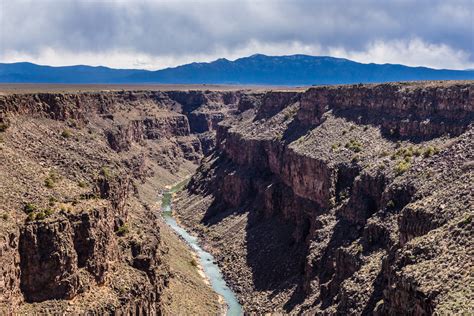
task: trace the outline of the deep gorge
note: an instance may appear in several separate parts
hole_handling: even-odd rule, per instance
[[[428,82],[316,87],[301,91],[129,91],[54,94],[46,93],[0,96],[0,121],[3,127],[0,156],[2,177],[0,213],[9,215],[1,222],[1,278],[0,307],[7,311],[68,311],[101,314],[107,312],[157,314],[173,314],[184,290],[197,283],[197,290],[189,296],[190,305],[197,305],[195,313],[219,313],[216,297],[191,268],[173,255],[174,248],[186,249],[161,220],[156,198],[160,190],[194,172],[189,185],[176,195],[176,214],[183,225],[197,236],[215,258],[247,313],[399,314],[406,310],[416,315],[459,312],[468,305],[469,232],[472,228],[472,123],[474,115],[473,83],[469,82]]]
[[[451,290],[464,297],[470,291],[444,274],[440,267],[447,261],[467,262],[463,249],[471,220],[472,196],[468,191],[474,175],[467,165],[473,156],[467,149],[472,145],[472,124],[473,110],[472,86],[418,86],[394,85],[348,86],[333,88],[313,88],[302,94],[270,93],[264,96],[257,107],[244,110],[218,127],[216,152],[206,158],[183,194],[179,213],[183,223],[196,232],[214,248],[224,272],[242,298],[247,311],[256,313],[271,312],[292,312],[342,314],[429,314],[446,309],[445,300]],[[452,268],[456,278],[467,278],[460,265]],[[449,246],[432,243],[455,230],[456,237],[443,237]],[[445,284],[432,280],[436,274]]]

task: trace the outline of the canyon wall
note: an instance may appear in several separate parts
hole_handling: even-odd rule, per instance
[[[276,312],[344,314],[407,314],[457,313],[472,310],[467,268],[472,265],[465,247],[469,244],[473,203],[471,188],[474,178],[472,167],[474,100],[474,85],[469,82],[431,82],[372,85],[362,85],[312,88],[305,92],[269,92],[250,102],[242,97],[236,115],[221,122],[217,129],[217,150],[205,159],[185,191],[181,193],[177,208],[181,222],[196,233],[215,255],[227,278],[248,311],[252,313]]]
[[[159,192],[195,172],[186,190],[177,195],[175,208],[181,222],[197,234],[219,263],[229,283],[249,313],[401,314],[461,313],[472,308],[468,271],[473,268],[467,250],[471,242],[473,200],[472,196],[473,84],[469,82],[431,82],[323,87],[315,87],[305,91],[125,91],[0,95],[0,313],[170,314],[175,313],[217,314],[220,307],[216,296],[195,270],[188,250],[159,217]]]
[[[0,96],[0,250],[0,314],[30,313],[125,314],[149,315],[179,312],[179,302],[187,299],[187,312],[215,314],[221,309],[217,296],[205,282],[192,264],[193,259],[185,244],[170,232],[159,214],[159,195],[165,188],[193,172],[203,155],[214,149],[216,124],[237,107],[240,92],[182,91],[119,91],[109,92],[12,94]]]

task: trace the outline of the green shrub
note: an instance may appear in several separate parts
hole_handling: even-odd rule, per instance
[[[49,208],[45,210],[44,213],[46,217],[47,217],[51,216],[54,212],[54,210],[50,208]]]
[[[78,184],[79,187],[82,188],[86,188],[87,187],[87,183],[84,181],[79,181]]]
[[[100,174],[106,178],[110,178],[112,174],[111,170],[107,167],[102,167]]]
[[[357,153],[362,151],[362,145],[359,141],[352,139],[347,143],[345,144],[345,148],[352,150],[352,151]]]
[[[129,233],[129,228],[127,224],[125,224],[121,226],[117,229],[117,232],[116,232],[118,236],[124,236]]]
[[[30,212],[32,213],[29,213],[27,217],[27,221],[34,221],[36,218],[36,213],[34,212]]]
[[[37,214],[36,212],[36,218],[34,219],[38,220],[42,220],[46,218],[46,216],[45,212],[41,211],[40,210]]]
[[[435,154],[439,153],[439,149],[435,147],[431,146],[429,146],[424,150],[423,155],[426,158],[433,156]]]
[[[400,175],[407,171],[411,166],[411,163],[404,160],[397,163],[394,169],[395,173],[398,175]]]
[[[390,208],[394,208],[395,206],[395,204],[393,200],[389,200],[387,203],[387,207]]]
[[[52,215],[55,211],[50,208],[48,208],[44,210],[39,209],[38,207],[33,204],[29,203],[25,205],[24,209],[27,214],[28,214],[27,219],[27,221],[42,220]]]
[[[8,220],[9,216],[7,213],[3,213],[5,214],[2,214],[1,218],[6,221]]]
[[[422,151],[421,150],[420,148],[415,148],[412,146],[411,146],[407,148],[399,148],[391,157],[392,160],[396,160],[398,158],[403,158],[405,161],[410,162],[412,157],[415,156],[420,156]]]
[[[396,157],[404,157],[402,158],[408,157],[412,157],[413,155],[412,147],[408,147],[410,148],[400,148],[396,151],[395,156]]]
[[[62,131],[61,136],[64,138],[70,138],[72,135],[71,131],[70,131],[66,129]]]
[[[181,181],[171,188],[169,192],[171,193],[175,193],[183,190],[189,182],[190,179],[184,179],[186,180]]]
[[[48,188],[53,188],[54,186],[54,181],[50,178],[46,178],[44,182],[45,186]]]
[[[344,200],[348,198],[350,194],[349,189],[347,188],[343,190],[339,193],[339,198],[340,200]]]
[[[52,172],[50,172],[48,178],[45,179],[44,183],[47,188],[53,188],[55,184],[59,179],[59,177],[56,173]]]
[[[50,178],[55,182],[59,180],[59,176],[53,171],[52,170],[49,174],[49,178]]]
[[[469,214],[463,218],[459,223],[458,221],[458,227],[463,227],[461,226],[469,225],[472,221],[472,217],[474,217],[470,214]]]
[[[29,214],[37,210],[38,210],[38,208],[35,204],[31,203],[26,203],[23,209],[25,212],[25,213]]]
[[[196,267],[198,266],[198,264],[195,259],[192,259],[190,262],[191,266]]]
[[[419,157],[422,153],[422,152],[421,148],[415,148],[413,152],[413,154],[417,157]]]

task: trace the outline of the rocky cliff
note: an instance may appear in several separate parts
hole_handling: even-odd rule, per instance
[[[235,114],[217,126],[217,150],[205,159],[178,201],[178,214],[183,224],[195,231],[215,255],[227,278],[250,313],[277,312],[343,314],[456,314],[473,310],[469,271],[473,267],[467,250],[472,241],[472,189],[474,90],[472,82],[430,82],[372,85],[362,85],[312,88],[304,92],[270,92],[261,95],[241,97]]]
[[[205,282],[193,264],[193,258],[187,246],[172,233],[161,219],[159,205],[160,192],[194,171],[204,153],[213,151],[217,122],[228,116],[237,107],[240,92],[182,91],[111,91],[106,92],[9,94],[0,96],[0,249],[0,314],[34,313],[61,314],[170,314],[183,312],[201,314],[217,314],[221,307],[217,296]]]
[[[474,104],[472,82],[432,82],[319,87],[303,91],[116,91],[69,93],[0,94],[0,313],[99,314],[218,314],[218,298],[197,272],[189,249],[168,228],[159,217],[159,192],[195,172],[186,190],[179,194],[176,207],[182,223],[199,235],[205,246],[215,255],[228,281],[248,312],[355,314],[456,314],[472,310],[469,270],[473,270],[468,249],[472,243],[472,152]]]

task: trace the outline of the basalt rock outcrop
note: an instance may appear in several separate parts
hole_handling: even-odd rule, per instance
[[[111,210],[105,207],[76,215],[66,214],[59,215],[57,220],[51,221],[32,222],[25,225],[20,235],[20,246],[21,288],[26,300],[31,302],[52,299],[71,299],[79,292],[85,290],[82,286],[89,286],[87,278],[85,284],[81,284],[85,276],[81,274],[80,267],[84,269],[98,284],[104,284],[111,264],[118,259],[118,246],[114,234],[114,221]]]
[[[188,249],[159,219],[159,192],[195,172],[186,189],[176,197],[177,214],[184,225],[195,232],[217,260],[230,284],[249,313],[366,314],[446,314],[469,313],[472,309],[469,271],[473,269],[468,250],[472,243],[473,124],[473,82],[430,82],[320,87],[299,91],[124,91],[65,93],[6,94],[0,97],[0,314],[217,314],[220,308],[217,297],[199,276]]]
[[[474,102],[472,82],[430,82],[312,88],[304,92],[268,92],[251,101],[243,97],[234,116],[218,125],[216,151],[205,159],[176,204],[181,223],[195,231],[215,256],[228,280],[249,313],[274,312],[320,314],[409,314],[416,315],[469,313],[472,309],[469,269],[473,268],[467,249],[472,241],[469,231],[472,227],[473,137]]]
[[[230,115],[238,105],[240,92],[182,91],[177,92],[143,91],[11,94],[0,96],[0,294],[0,314],[127,314],[148,315],[180,313],[179,302],[188,299],[187,312],[199,314],[216,314],[221,308],[218,297],[204,281],[192,263],[194,259],[184,243],[170,232],[159,214],[159,194],[167,187],[193,172],[203,155],[214,150],[217,122]]]

